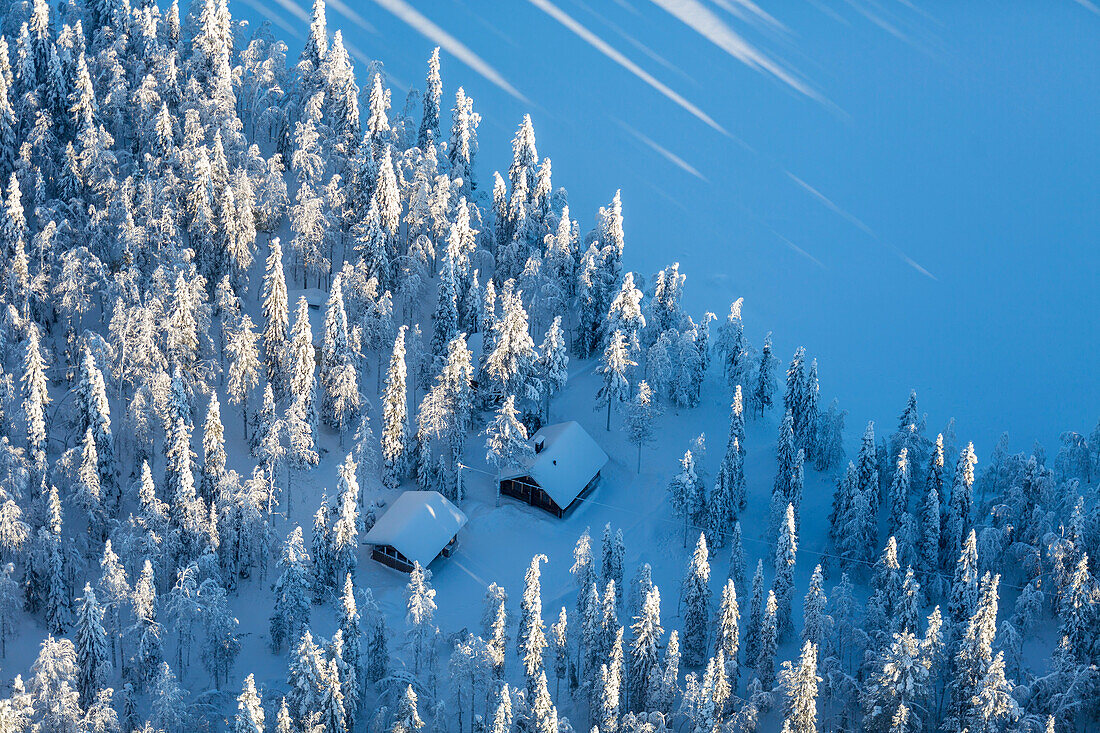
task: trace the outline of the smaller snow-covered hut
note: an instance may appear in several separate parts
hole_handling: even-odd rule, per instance
[[[457,534],[467,521],[466,515],[440,493],[433,491],[406,491],[396,499],[365,536],[364,542],[372,546],[371,559],[404,572],[411,572],[416,561],[424,568],[439,556],[449,557],[455,550],[457,543]]]
[[[531,437],[534,453],[523,467],[501,474],[499,478],[499,490],[502,495],[510,496],[547,511],[560,518],[585,496],[593,490],[599,482],[602,470],[609,460],[607,455],[589,434],[575,420],[542,427]]]

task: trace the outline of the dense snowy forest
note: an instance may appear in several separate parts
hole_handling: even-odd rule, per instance
[[[1062,433],[1060,446],[1014,452],[1007,435],[984,457],[953,426],[930,430],[914,393],[898,395],[899,417],[851,427],[840,402],[820,399],[817,361],[802,348],[782,361],[764,328],[753,345],[736,298],[723,315],[686,313],[680,301],[688,278],[675,263],[650,276],[624,270],[624,203],[615,191],[602,203],[572,202],[538,151],[531,117],[518,121],[507,172],[478,166],[480,114],[461,86],[444,87],[438,48],[427,59],[423,91],[411,90],[397,111],[381,64],[356,71],[339,31],[329,34],[323,0],[314,1],[308,38],[298,60],[269,29],[233,21],[226,0],[198,0],[189,8],[113,0],[0,2],[0,248],[0,732],[151,731],[486,733],[820,731],[1085,731],[1100,725],[1100,567],[1100,430]],[[497,478],[532,461],[536,431],[561,420],[580,421],[611,458],[594,489],[562,518],[499,495]],[[376,562],[363,539],[403,491],[436,491],[470,517],[453,550],[406,574]]]

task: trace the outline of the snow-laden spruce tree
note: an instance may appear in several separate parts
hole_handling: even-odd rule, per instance
[[[623,426],[629,441],[638,448],[636,471],[640,473],[642,452],[643,446],[652,442],[655,438],[655,422],[661,412],[659,403],[649,385],[645,380],[641,380],[638,384],[634,395],[629,402],[626,408]]]
[[[629,397],[630,387],[629,376],[630,368],[637,364],[629,358],[627,343],[622,333],[616,330],[609,337],[608,344],[602,356],[598,370],[603,376],[603,383],[596,396],[595,405],[596,409],[606,406],[606,430],[610,430],[611,407],[624,404]]]
[[[227,387],[230,404],[242,405],[242,424],[245,438],[249,440],[248,429],[249,422],[248,410],[249,398],[252,390],[259,384],[260,362],[257,344],[259,337],[254,331],[252,322],[247,314],[243,314],[236,329],[232,331],[227,344],[227,351],[230,357]]]
[[[342,282],[342,274],[337,274],[333,281],[326,309],[323,331],[319,372],[322,391],[322,410],[326,423],[343,433],[352,423],[362,404],[362,398],[359,390],[355,348],[350,336]]]
[[[148,683],[157,680],[163,660],[162,628],[157,619],[157,599],[152,562],[146,557],[140,576],[134,585],[132,605],[134,616],[134,623],[128,631],[132,641],[126,646],[134,652],[126,666],[139,689]]]
[[[511,468],[519,467],[533,455],[534,451],[529,441],[526,429],[519,419],[514,397],[509,395],[501,404],[494,418],[486,428],[486,462],[499,473]]]
[[[652,586],[644,597],[639,613],[631,627],[632,637],[630,648],[630,663],[627,677],[628,681],[626,695],[627,705],[630,710],[645,711],[650,709],[649,693],[655,678],[659,673],[659,651],[664,632],[660,617],[660,595],[657,586]]]
[[[605,525],[602,540],[602,559],[600,581],[604,585],[613,580],[616,589],[615,598],[616,608],[621,610],[622,606],[624,573],[623,568],[625,548],[621,529],[616,530],[613,535],[610,522]]]
[[[732,512],[732,521],[727,514],[721,531],[728,534],[738,514],[745,509],[745,487],[743,469],[746,441],[742,398],[739,384],[735,390],[731,409],[729,430],[725,453],[715,481],[715,495],[724,497],[724,504],[724,508]]]
[[[79,606],[77,611],[75,644],[77,667],[77,686],[82,707],[88,708],[100,690],[105,688],[112,672],[111,654],[106,632],[103,626],[103,611],[90,584],[85,583],[83,598],[78,599]]]
[[[733,580],[738,587],[746,588],[746,574],[745,555],[743,546],[741,525],[740,521],[735,521],[730,534],[730,558],[727,577]]]
[[[688,450],[680,461],[681,470],[670,482],[668,486],[668,498],[674,512],[680,516],[683,522],[683,542],[686,547],[688,526],[701,527],[705,518],[705,494],[702,483],[697,476],[692,452]]]
[[[765,337],[755,377],[755,384],[752,391],[751,397],[754,407],[763,416],[765,410],[770,409],[774,400],[774,395],[777,388],[775,375],[775,371],[778,365],[778,360],[772,352],[771,343],[771,333],[769,332]]]
[[[22,410],[27,432],[29,450],[36,463],[44,470],[47,436],[47,408],[51,401],[48,392],[48,382],[45,372],[46,366],[40,343],[38,329],[35,323],[29,323],[27,330],[27,342],[25,353],[23,374],[21,378],[24,398],[22,404]]]
[[[706,658],[710,613],[710,594],[709,583],[710,575],[709,556],[705,534],[701,533],[689,563],[682,586],[681,595],[682,614],[684,618],[682,644],[684,662],[687,666],[694,667],[701,665]]]
[[[417,139],[417,146],[423,149],[429,144],[431,140],[440,141],[440,105],[442,94],[442,85],[440,74],[439,47],[435,47],[429,59],[427,76],[425,82],[425,93],[423,99],[423,113]]]
[[[908,448],[903,447],[897,456],[895,471],[890,485],[888,497],[889,514],[888,523],[888,531],[892,534],[897,534],[902,524],[904,516],[908,511],[910,484],[910,470]]]
[[[419,673],[422,665],[426,664],[434,646],[438,630],[433,621],[436,608],[435,598],[436,592],[430,585],[431,571],[422,568],[417,561],[410,575],[410,580],[406,587],[406,632],[409,643],[413,650],[414,672]]]
[[[909,727],[904,730],[919,730],[926,714],[926,705],[930,702],[931,687],[931,661],[922,649],[920,640],[911,633],[905,632],[894,636],[893,641],[884,649],[876,660],[871,674],[861,694],[861,704],[864,710],[863,725],[870,732],[891,732],[897,730],[895,722],[899,715],[906,718]]]
[[[81,363],[80,378],[76,393],[77,403],[78,429],[84,431],[90,431],[94,438],[99,482],[102,488],[107,512],[112,514],[117,508],[120,498],[116,483],[116,470],[110,413],[103,374],[90,351],[85,347]]]
[[[406,467],[407,416],[408,412],[406,388],[405,339],[406,327],[400,326],[394,345],[386,378],[385,391],[383,395],[383,423],[381,439],[383,466],[383,484],[388,488],[398,488],[405,473]]]
[[[527,682],[528,695],[533,698],[540,673],[544,675],[544,662],[543,655],[548,645],[545,633],[545,626],[542,617],[541,585],[540,580],[541,572],[540,563],[549,561],[546,555],[534,555],[526,573],[524,590],[521,600],[521,613],[517,638],[517,653],[521,660]]]
[[[961,452],[955,470],[955,475],[951,490],[947,516],[942,525],[943,537],[943,546],[948,558],[955,558],[960,554],[968,532],[973,527],[973,501],[974,467],[977,462],[973,447],[973,443],[969,443]]]
[[[200,477],[199,494],[209,505],[215,503],[221,484],[225,477],[227,456],[225,448],[224,429],[221,418],[220,405],[216,392],[212,392],[203,426],[202,446],[203,450],[203,460]]]
[[[775,551],[775,575],[773,581],[773,588],[776,595],[778,632],[781,638],[786,637],[793,629],[792,611],[793,589],[793,576],[796,559],[797,542],[793,504],[787,504],[785,519],[780,528]]]
[[[265,367],[268,381],[273,385],[280,396],[286,393],[287,385],[286,352],[289,323],[289,308],[287,288],[283,266],[282,251],[279,237],[271,239],[261,288],[262,310],[264,325],[262,336]]]
[[[333,570],[333,550],[331,521],[332,515],[328,500],[327,493],[322,492],[320,503],[314,514],[310,550],[312,555],[311,584],[314,603],[322,603],[328,591],[332,590]]]
[[[342,657],[345,667],[341,675],[344,703],[350,717],[358,714],[363,690],[366,682],[365,675],[366,671],[363,644],[361,620],[356,600],[356,593],[352,579],[352,575],[347,573],[339,601],[338,625],[344,641]]]
[[[1011,721],[1019,717],[1020,711],[1012,695],[1012,685],[1004,676],[1003,652],[993,653],[995,640],[999,577],[986,573],[981,580],[978,603],[966,626],[965,632],[957,647],[952,666],[952,677],[949,685],[950,699],[946,724],[983,732],[997,730],[1000,725],[997,721],[1003,719]]]
[[[337,486],[338,496],[335,515],[329,538],[329,550],[331,561],[332,587],[336,588],[339,580],[355,569],[357,562],[359,516],[358,511],[360,490],[356,477],[356,465],[349,454],[337,468],[338,478]]]
[[[27,704],[33,704],[31,715],[35,723],[34,728],[51,733],[79,730],[84,712],[80,706],[77,688],[77,663],[75,647],[70,640],[50,635],[42,643],[37,657],[32,667]]]
[[[736,689],[739,677],[738,653],[740,646],[740,611],[735,584],[732,579],[727,579],[722,591],[718,614],[716,618],[716,635],[714,649],[716,655],[720,653],[725,661],[726,675],[731,686]]]
[[[564,388],[568,380],[568,367],[569,361],[562,324],[561,316],[555,316],[539,349],[538,364],[538,372],[544,396],[544,404],[542,414],[543,419],[548,421],[550,413],[550,399]]]
[[[756,677],[764,690],[770,690],[776,681],[775,660],[778,642],[777,609],[777,602],[774,592],[769,589],[762,617],[759,632],[758,653],[754,665]]]
[[[310,604],[308,596],[309,580],[308,570],[309,557],[305,549],[301,528],[296,526],[285,543],[279,563],[282,572],[275,585],[274,610],[270,620],[270,640],[272,649],[276,654],[286,646],[291,649],[295,648],[303,630],[308,627],[310,614]]]
[[[242,691],[237,699],[238,709],[234,722],[233,733],[265,733],[265,715],[260,695],[255,686],[254,675],[250,673],[244,680]]]
[[[800,633],[801,642],[811,642],[819,649],[825,649],[824,643],[831,638],[832,620],[827,613],[827,600],[824,588],[824,580],[822,568],[819,563],[813,572],[808,589],[803,602],[803,627]]]
[[[752,583],[752,594],[750,602],[750,608],[748,625],[746,632],[745,656],[748,663],[754,664],[759,653],[761,637],[761,628],[763,621],[765,595],[764,594],[763,563],[761,558],[757,564]]]
[[[817,733],[817,706],[818,684],[822,679],[817,675],[818,661],[818,648],[810,641],[803,644],[797,665],[785,660],[780,676],[780,683],[784,692],[783,715],[783,730],[792,733]]]

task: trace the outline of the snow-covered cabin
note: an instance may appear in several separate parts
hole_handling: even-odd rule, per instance
[[[542,427],[530,438],[535,451],[524,467],[501,474],[499,478],[499,490],[502,495],[511,496],[561,517],[599,484],[601,471],[608,462],[608,456],[589,434],[575,420]]]
[[[439,556],[450,557],[457,545],[457,534],[467,521],[466,515],[440,493],[433,491],[406,491],[396,499],[365,536],[364,542],[372,546],[371,558],[403,572],[411,572],[416,561],[424,568]]]

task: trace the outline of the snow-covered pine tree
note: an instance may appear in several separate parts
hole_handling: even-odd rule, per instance
[[[661,625],[660,614],[660,596],[658,588],[654,585],[646,595],[632,626],[632,638],[630,650],[630,661],[626,699],[629,709],[636,711],[645,711],[650,709],[649,695],[655,679],[660,675],[658,654],[664,630]]]
[[[305,549],[301,527],[295,526],[284,546],[279,563],[282,572],[275,585],[274,609],[270,621],[270,638],[272,649],[276,654],[286,646],[296,650],[302,632],[308,627],[310,614],[310,605],[307,593],[309,587],[308,568],[309,557]]]
[[[98,457],[92,430],[90,427],[85,433],[81,460],[74,488],[75,499],[87,517],[90,535],[98,542],[106,538],[106,509],[104,505],[99,475]]]
[[[796,443],[805,453],[807,460],[815,460],[819,452],[818,441],[819,411],[818,405],[819,391],[819,384],[817,360],[813,358],[806,373],[802,394],[801,411],[802,418],[796,425]]]
[[[314,514],[311,542],[312,565],[311,570],[311,585],[314,602],[319,604],[323,601],[327,592],[333,589],[333,566],[331,528],[332,511],[329,506],[327,494],[322,492],[320,503],[318,508]]]
[[[268,380],[273,386],[280,397],[286,394],[288,379],[288,372],[286,360],[287,338],[289,325],[288,296],[283,265],[281,244],[279,238],[275,237],[270,242],[261,289],[262,311],[265,326],[262,335],[265,368]]]
[[[436,594],[430,583],[431,571],[424,569],[416,561],[406,588],[406,614],[407,636],[413,649],[414,665],[414,673],[419,673],[421,666],[427,663],[439,630],[433,623],[434,613],[437,607],[434,599]]]
[[[226,473],[226,455],[223,425],[221,419],[220,406],[216,392],[212,392],[203,426],[203,461],[199,489],[199,494],[209,506],[215,504],[219,498],[218,492]]]
[[[349,572],[345,577],[340,600],[338,624],[344,640],[342,659],[346,666],[346,672],[342,675],[344,703],[350,719],[358,714],[362,693],[366,680],[366,668],[363,647],[361,619],[357,606],[352,576]]]
[[[756,678],[765,690],[770,690],[776,681],[775,660],[778,642],[777,605],[775,594],[769,589],[759,630],[759,651],[754,665]]]
[[[770,508],[769,529],[769,536],[774,536],[780,531],[787,505],[792,503],[793,495],[791,484],[795,468],[796,451],[794,443],[794,422],[792,414],[788,409],[780,426],[777,442],[777,469],[773,485]]]
[[[655,420],[660,414],[660,407],[649,385],[644,379],[638,383],[634,396],[630,401],[627,407],[624,422],[624,427],[628,440],[638,448],[636,470],[640,473],[642,450],[643,446],[652,442],[655,438],[654,427]]]
[[[521,614],[517,639],[517,653],[521,658],[527,683],[529,696],[533,699],[540,674],[544,674],[544,665],[543,654],[548,645],[545,634],[545,626],[541,614],[542,610],[540,577],[541,575],[540,562],[548,562],[547,556],[539,554],[534,556],[525,575],[525,585],[521,603]]]
[[[258,384],[260,364],[257,343],[260,337],[254,332],[252,322],[248,314],[242,314],[237,328],[232,331],[227,344],[227,351],[230,357],[227,388],[230,403],[242,406],[242,423],[245,439],[249,439],[248,430],[249,421],[248,412],[249,395]]]
[[[690,450],[687,450],[680,462],[681,470],[670,482],[668,486],[668,497],[674,512],[680,516],[683,522],[683,542],[686,547],[687,531],[689,526],[700,527],[705,519],[705,492],[696,472],[694,459]]]
[[[315,383],[316,355],[308,312],[308,304],[305,296],[300,296],[296,306],[295,319],[287,349],[287,364],[289,377],[288,388],[290,396],[297,399],[304,399],[309,409],[309,418],[312,423],[315,419],[314,391]]]
[[[910,484],[910,470],[908,452],[908,448],[903,447],[897,456],[896,467],[889,491],[889,509],[888,532],[896,535],[900,529],[905,515],[908,511]]]
[[[229,609],[225,590],[217,579],[208,578],[200,584],[198,596],[201,607],[204,632],[204,641],[201,651],[203,667],[218,689],[228,682],[228,677],[241,647],[237,632],[238,622]]]
[[[971,442],[961,451],[955,470],[955,477],[952,485],[949,506],[946,520],[942,525],[944,548],[948,558],[958,557],[974,520],[973,516],[973,498],[974,466],[978,462]]]
[[[821,472],[841,465],[845,456],[843,441],[844,424],[847,411],[840,409],[838,399],[833,399],[827,411],[819,416],[817,428],[815,467]]]
[[[112,515],[117,508],[120,498],[116,481],[116,468],[114,454],[114,440],[112,435],[109,408],[103,375],[90,351],[85,347],[81,364],[80,381],[77,392],[78,429],[91,432],[95,442],[98,476],[106,512]]]
[[[568,369],[569,359],[566,347],[565,338],[562,328],[561,316],[555,316],[539,349],[538,364],[538,371],[545,397],[545,403],[543,411],[543,418],[548,421],[550,401],[554,395],[564,388],[568,379]]]
[[[51,401],[48,392],[48,382],[45,372],[46,366],[40,343],[39,334],[36,324],[32,322],[27,325],[27,343],[25,354],[23,375],[21,379],[24,397],[22,409],[28,435],[28,447],[35,462],[39,467],[40,472],[44,471],[47,436],[47,408]]]
[[[946,724],[983,732],[997,730],[996,720],[1003,718],[1015,719],[1019,714],[1018,707],[1011,693],[1011,687],[1004,675],[1003,653],[992,654],[995,640],[999,577],[987,573],[980,582],[979,598],[973,614],[969,619],[953,661],[952,679],[950,685],[950,702]]]
[[[112,671],[111,653],[103,623],[103,610],[96,598],[94,590],[86,582],[77,612],[75,645],[77,668],[77,686],[82,707],[87,708],[100,690],[105,688]]]
[[[856,463],[856,488],[860,494],[864,495],[870,507],[876,510],[881,501],[880,490],[880,480],[874,430],[874,423],[870,420],[863,435]]]
[[[930,661],[922,651],[919,640],[909,631],[894,636],[892,642],[884,648],[875,663],[871,674],[861,694],[861,704],[864,710],[864,727],[871,733],[892,733],[896,730],[899,719],[905,719],[905,726],[900,730],[920,730],[923,722],[923,713],[931,695]]]
[[[806,398],[804,393],[805,383],[806,356],[804,347],[799,346],[796,350],[786,373],[786,386],[783,400],[784,410],[792,415],[792,423],[795,433],[802,434],[804,430],[805,415],[803,413]],[[798,443],[798,447],[806,447]]]
[[[760,361],[757,370],[755,383],[752,393],[752,399],[755,409],[759,410],[761,416],[772,406],[776,388],[775,370],[778,364],[778,359],[773,355],[771,345],[771,333],[769,332],[765,337],[761,352]]]
[[[628,399],[630,390],[629,375],[630,368],[637,364],[629,358],[626,340],[622,333],[616,330],[609,336],[608,345],[603,354],[598,371],[603,374],[603,384],[596,396],[595,408],[606,406],[606,429],[610,431],[610,413],[613,405],[621,405]]]
[[[429,59],[427,76],[425,82],[425,93],[423,99],[423,114],[417,138],[417,146],[423,149],[433,141],[441,140],[439,119],[442,90],[442,83],[440,77],[439,46],[433,49]]]
[[[45,617],[50,633],[63,634],[72,623],[71,595],[68,584],[69,568],[66,561],[63,543],[61,505],[56,487],[51,486],[47,498],[47,523],[38,530],[39,553],[42,558],[39,574],[46,586],[41,594],[45,602]]]
[[[343,289],[342,274],[337,274],[333,279],[326,310],[319,371],[322,390],[322,413],[330,426],[343,432],[351,425],[362,404],[355,361],[355,351],[349,332]]]
[[[957,559],[951,587],[948,609],[950,620],[957,626],[964,624],[972,615],[980,597],[979,577],[976,535],[972,528],[968,534]]]
[[[156,680],[154,687],[159,695],[161,689],[160,678],[167,663],[163,662],[162,628],[157,620],[157,599],[152,562],[146,558],[138,580],[134,585],[132,601],[135,622],[129,630],[134,638],[134,652],[127,668],[139,687]]]
[[[726,669],[726,675],[732,688],[736,689],[739,676],[738,654],[740,646],[740,610],[737,598],[736,587],[732,579],[727,579],[722,591],[720,604],[716,622],[715,655],[721,655],[724,660]]]
[[[255,685],[254,675],[250,673],[245,679],[241,694],[237,697],[238,709],[234,723],[233,733],[264,733],[265,729],[264,721],[265,717],[261,699]]]
[[[356,466],[350,454],[337,469],[338,477],[338,497],[334,520],[329,537],[329,549],[332,577],[332,587],[336,588],[339,580],[355,569],[357,563],[359,516],[358,510],[360,489],[356,477]]]
[[[556,682],[555,696],[560,695],[560,689],[561,681],[567,677],[569,670],[569,642],[568,633],[569,629],[566,609],[563,605],[560,610],[557,622],[551,625],[551,643],[554,653],[554,674]]]
[[[383,484],[388,488],[398,488],[406,470],[407,412],[405,345],[406,326],[402,326],[399,330],[394,345],[387,374],[385,391],[383,395],[383,428],[382,432]]]
[[[817,676],[818,658],[818,649],[816,645],[808,641],[803,644],[797,665],[784,661],[781,676],[781,685],[784,691],[783,718],[783,730],[792,733],[817,733],[817,706],[818,684],[822,679]]]
[[[743,588],[747,587],[745,582],[746,578],[745,555],[743,546],[741,525],[739,521],[735,521],[730,534],[730,558],[727,577],[733,580],[737,586]]]
[[[827,613],[827,600],[824,588],[824,581],[822,568],[819,563],[813,572],[803,604],[803,626],[800,636],[801,642],[811,642],[819,649],[823,649],[825,643],[831,636],[832,620]]]
[[[757,564],[752,583],[752,592],[748,625],[746,632],[745,657],[747,662],[754,664],[759,654],[761,637],[761,626],[763,622],[764,604],[765,597],[764,593],[763,560],[759,559]]]
[[[610,521],[605,526],[602,538],[602,560],[600,582],[606,586],[608,582],[614,581],[616,590],[615,599],[616,607],[621,609],[623,592],[623,561],[625,550],[621,528],[613,536]]]
[[[37,657],[32,667],[32,674],[26,703],[34,706],[30,712],[34,722],[33,729],[57,733],[80,730],[83,715],[76,686],[77,668],[76,652],[73,644],[70,640],[49,635],[42,643]]]
[[[494,418],[486,428],[486,462],[498,472],[521,465],[534,453],[533,448],[529,442],[526,429],[520,420],[515,405],[515,398],[510,394],[501,404]]]
[[[710,573],[708,548],[705,535],[700,533],[699,539],[688,565],[681,591],[681,606],[683,610],[683,658],[686,665],[692,667],[700,666],[706,658],[710,611],[710,596],[709,583]]]
[[[785,519],[780,527],[775,554],[775,573],[773,584],[777,605],[777,629],[781,639],[786,636],[793,630],[792,610],[793,590],[793,575],[796,558],[797,543],[794,510],[793,505],[787,504]]]

